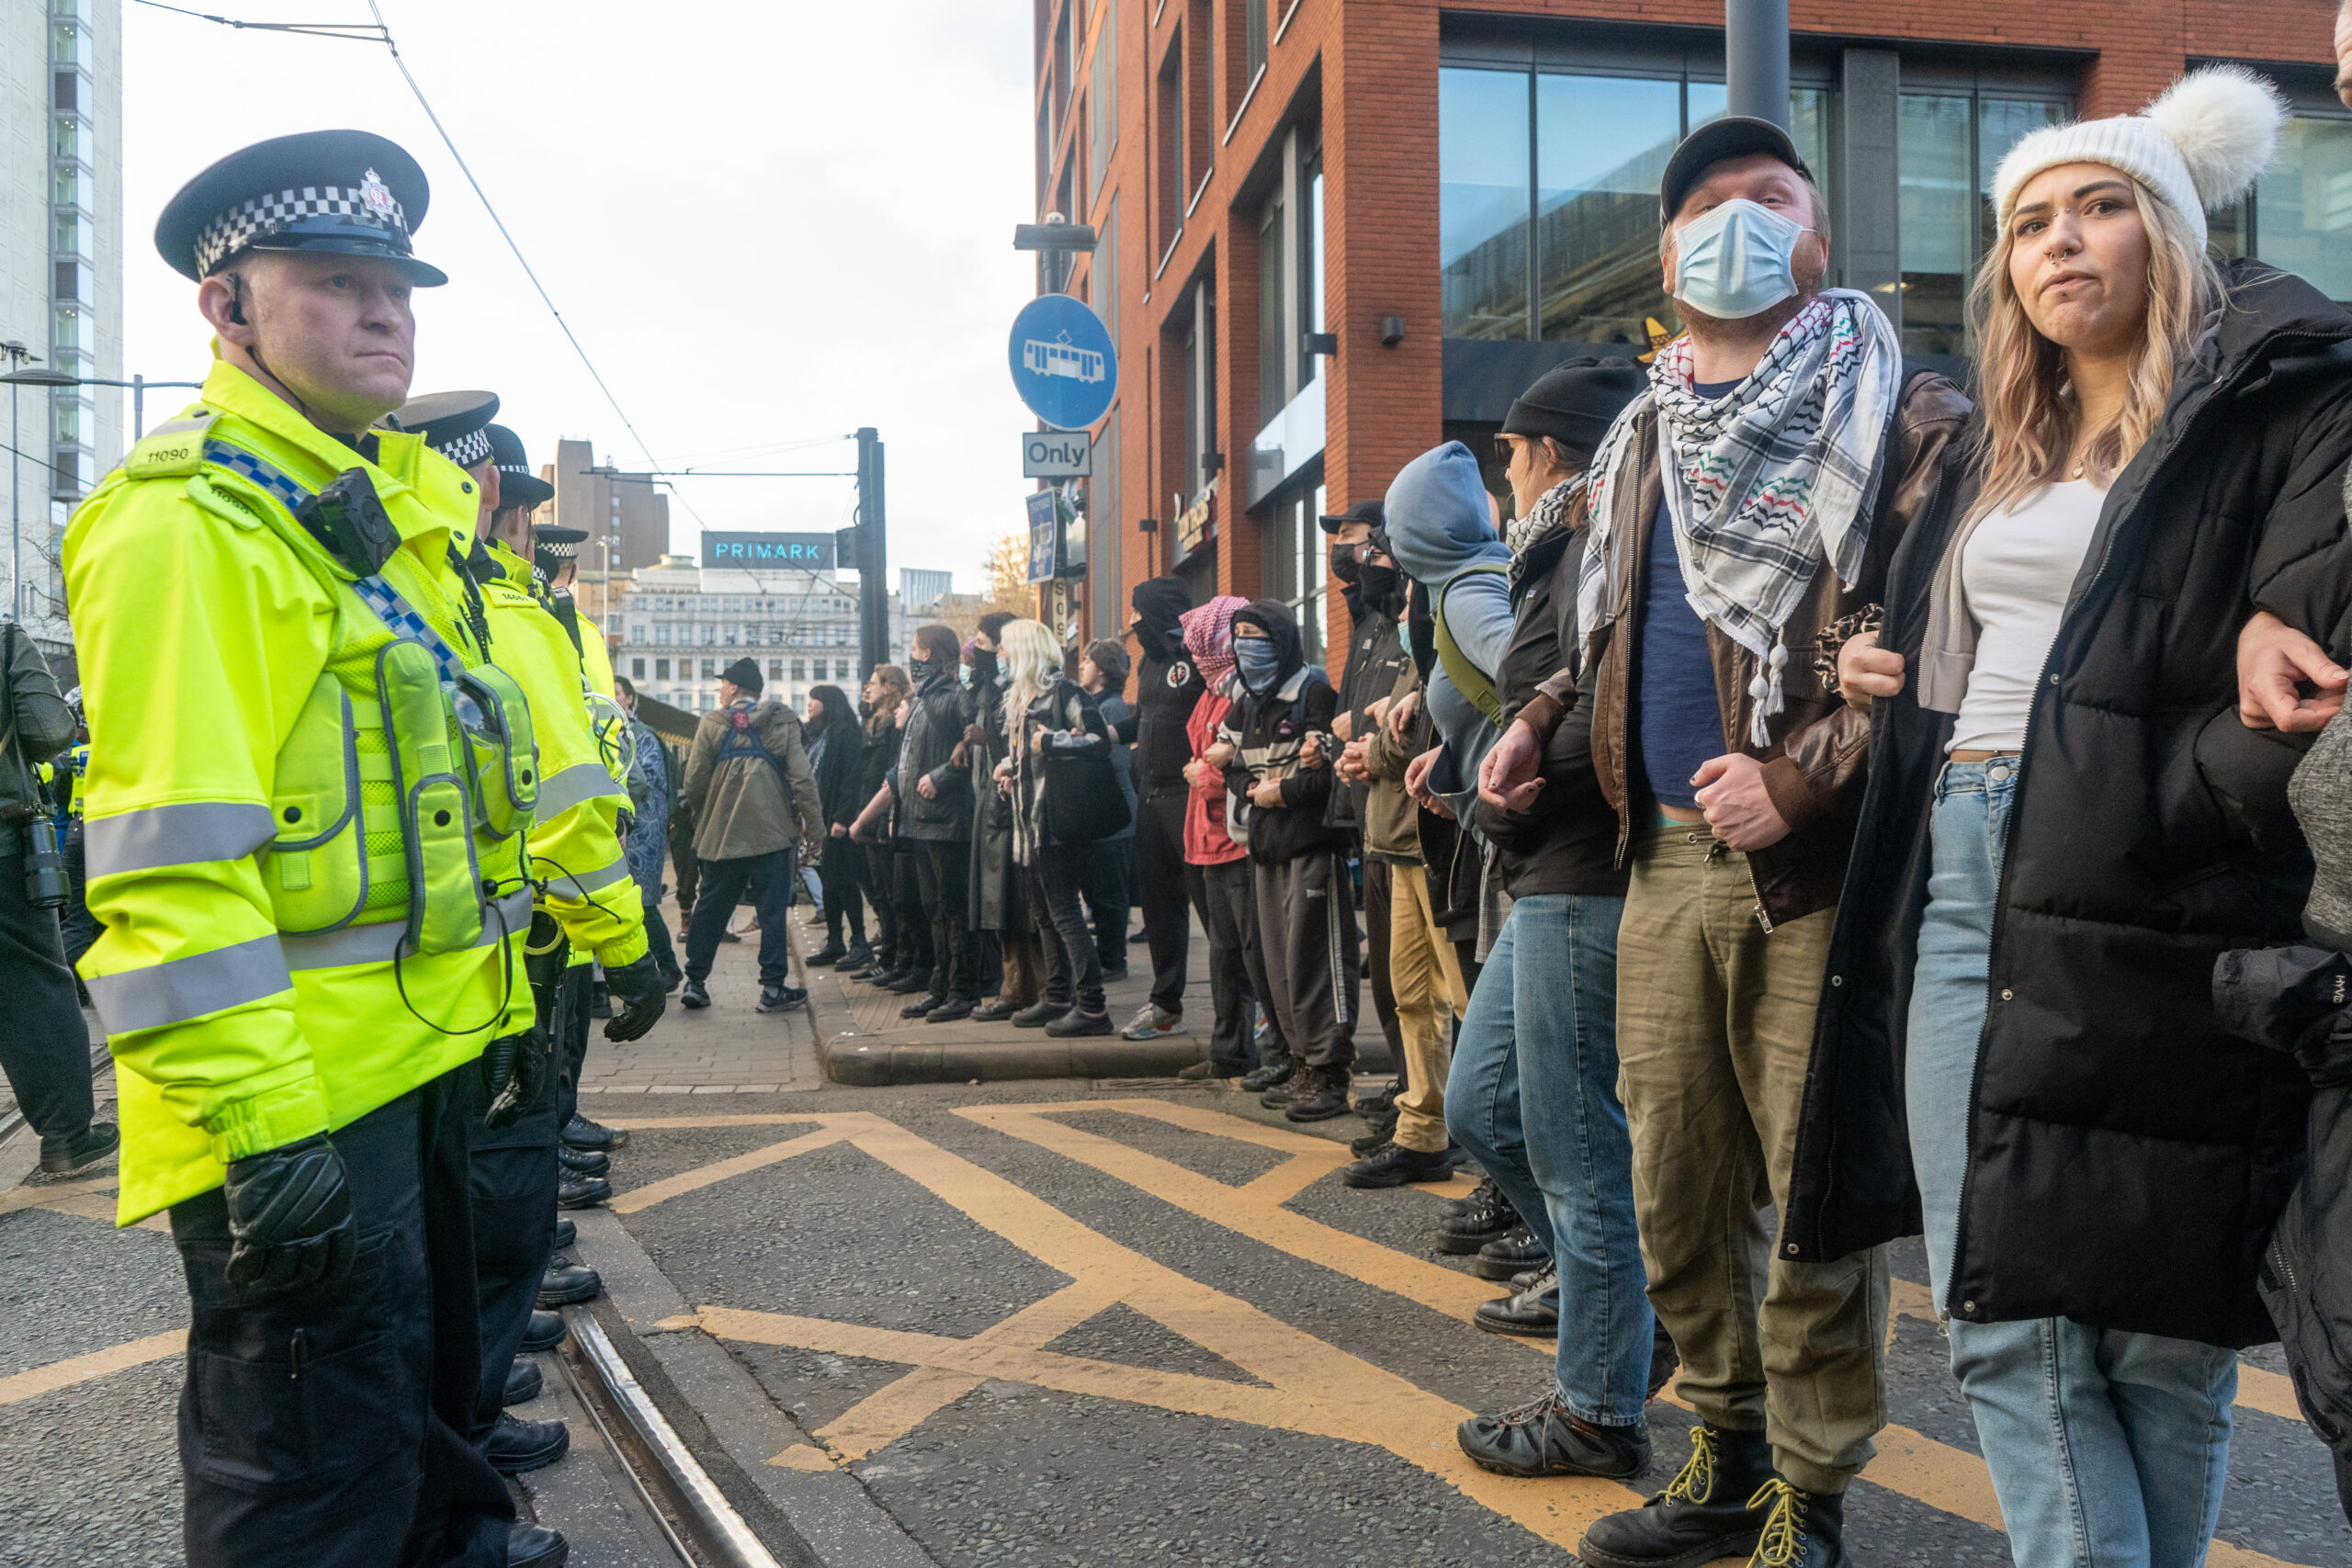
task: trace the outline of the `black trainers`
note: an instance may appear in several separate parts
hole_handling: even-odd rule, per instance
[[[531,1314],[520,1348],[526,1353],[539,1353],[555,1348],[561,1343],[568,1331],[560,1314],[554,1311],[534,1311]]]
[[[1723,1557],[1736,1557],[1755,1552],[1766,1525],[1774,1474],[1770,1446],[1762,1431],[1735,1431],[1702,1425],[1691,1427],[1691,1456],[1668,1485],[1639,1508],[1606,1516],[1594,1522],[1575,1551],[1589,1568],[1695,1568]]]
[[[1524,1269],[1544,1268],[1551,1262],[1550,1256],[1536,1240],[1531,1227],[1521,1223],[1501,1236],[1478,1248],[1473,1269],[1480,1278],[1506,1281]]]
[[[763,987],[754,1011],[763,1014],[779,1012],[801,1006],[808,1000],[807,988],[785,985]]]
[[[1301,1066],[1287,1051],[1261,1052],[1261,1066],[1242,1077],[1240,1087],[1244,1092],[1261,1093],[1287,1081]]]
[[[703,980],[688,977],[685,981],[680,999],[682,1007],[690,1010],[701,1010],[709,1008],[713,1003]]]
[[[1559,1285],[1555,1270],[1546,1270],[1538,1278],[1507,1296],[1481,1303],[1473,1314],[1475,1325],[1490,1333],[1528,1337],[1550,1337],[1557,1333],[1559,1325]]]
[[[77,1172],[114,1154],[120,1145],[119,1130],[114,1122],[94,1122],[79,1133],[60,1137],[43,1136],[40,1141],[40,1171],[50,1176]]]
[[[561,1143],[577,1148],[610,1152],[625,1147],[629,1140],[628,1132],[608,1128],[575,1112],[561,1132]]]
[[[519,1357],[510,1364],[502,1393],[502,1406],[511,1406],[526,1403],[539,1396],[543,1389],[543,1375],[536,1362]]]
[[[1764,1506],[1768,1512],[1749,1568],[1840,1568],[1845,1561],[1842,1547],[1842,1494],[1821,1494],[1800,1489],[1776,1475],[1748,1498],[1749,1507]]]
[[[1473,1255],[1490,1243],[1502,1238],[1521,1224],[1521,1216],[1490,1176],[1483,1179],[1476,1190],[1457,1205],[1455,1213],[1440,1220],[1435,1244],[1438,1251],[1453,1255]]]
[[[1457,1426],[1457,1440],[1464,1452],[1485,1470],[1523,1478],[1581,1475],[1623,1480],[1639,1475],[1650,1463],[1650,1445],[1644,1426],[1607,1427],[1572,1418],[1555,1388],[1530,1404],[1493,1416],[1474,1416]]]
[[[1347,1186],[1363,1189],[1385,1189],[1407,1184],[1444,1181],[1451,1177],[1455,1164],[1451,1149],[1428,1154],[1391,1143],[1342,1169],[1342,1179]]]
[[[1333,1119],[1348,1111],[1351,1075],[1345,1065],[1309,1069],[1294,1079],[1284,1112],[1287,1121],[1303,1123]]]
[[[527,1421],[503,1410],[482,1447],[492,1467],[501,1474],[511,1475],[543,1467],[563,1458],[570,1445],[569,1431],[562,1420]]]

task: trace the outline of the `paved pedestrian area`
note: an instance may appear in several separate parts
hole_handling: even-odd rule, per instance
[[[1658,1464],[1641,1484],[1506,1480],[1468,1464],[1452,1437],[1464,1415],[1525,1401],[1544,1386],[1550,1346],[1480,1334],[1468,1318],[1496,1289],[1426,1245],[1451,1186],[1364,1193],[1339,1181],[1355,1118],[1299,1129],[1225,1086],[1054,1081],[845,1089],[813,1080],[816,1020],[750,1014],[750,944],[725,949],[718,1009],[662,1024],[650,1049],[596,1046],[594,1113],[632,1134],[615,1160],[613,1205],[580,1215],[582,1253],[607,1276],[596,1315],[780,1560],[861,1568],[1102,1563],[1562,1565],[1587,1522],[1661,1485],[1683,1455],[1689,1416],[1669,1393],[1650,1410]],[[179,1563],[173,1420],[187,1309],[167,1234],[111,1228],[111,1172],[28,1185],[29,1139],[0,1149],[0,1562],[30,1565]],[[1913,1245],[1897,1251],[1888,1429],[1849,1507],[1849,1551],[1861,1568],[2007,1563],[1997,1509],[1925,1299],[1923,1258]],[[2298,1420],[2275,1348],[2246,1357],[2216,1568],[2352,1568],[2352,1538],[2336,1508],[2322,1448]],[[662,1561],[626,1506],[612,1457],[577,1418],[575,1456],[520,1487],[526,1506],[580,1538],[582,1568]],[[548,1403],[531,1415],[567,1410],[551,1367]]]

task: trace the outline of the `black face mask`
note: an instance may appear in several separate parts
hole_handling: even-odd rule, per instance
[[[996,679],[999,668],[997,654],[991,651],[974,649],[971,654],[971,662],[973,683],[977,685],[986,683]]]
[[[907,663],[912,687],[918,691],[927,690],[937,674],[935,663],[933,660],[910,658]]]
[[[1375,614],[1393,619],[1403,605],[1403,580],[1398,569],[1392,564],[1367,562],[1362,568],[1360,589],[1365,604]]]
[[[1364,569],[1360,557],[1360,545],[1332,545],[1329,553],[1330,574],[1343,583],[1351,585],[1360,582],[1360,574]]]

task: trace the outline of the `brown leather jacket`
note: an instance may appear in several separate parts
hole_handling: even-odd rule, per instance
[[[1727,753],[1739,750],[1759,759],[1766,791],[1792,830],[1784,839],[1748,856],[1757,893],[1757,917],[1766,929],[1837,905],[1866,779],[1870,717],[1828,692],[1811,664],[1817,637],[1831,622],[1882,601],[1889,563],[1943,482],[1972,406],[1957,386],[1939,374],[1911,371],[1895,414],[1879,508],[1859,578],[1849,590],[1825,566],[1783,628],[1790,659],[1783,674],[1785,710],[1769,722],[1774,739],[1763,749],[1747,743],[1753,656],[1710,624],[1707,629]],[[1625,865],[1636,818],[1646,823],[1653,809],[1631,732],[1635,657],[1653,529],[1663,499],[1653,411],[1638,414],[1639,483],[1617,489],[1612,548],[1619,553],[1621,596],[1611,622],[1598,634],[1581,696],[1591,705],[1592,760],[1604,794],[1620,816],[1619,865]],[[1579,695],[1576,674],[1564,669],[1544,683],[1520,714],[1545,739]]]

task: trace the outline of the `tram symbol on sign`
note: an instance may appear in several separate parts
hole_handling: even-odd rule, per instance
[[[1069,378],[1083,382],[1100,382],[1106,378],[1106,359],[1101,352],[1071,344],[1067,332],[1049,342],[1032,338],[1023,342],[1023,363],[1030,371],[1042,376]]]

